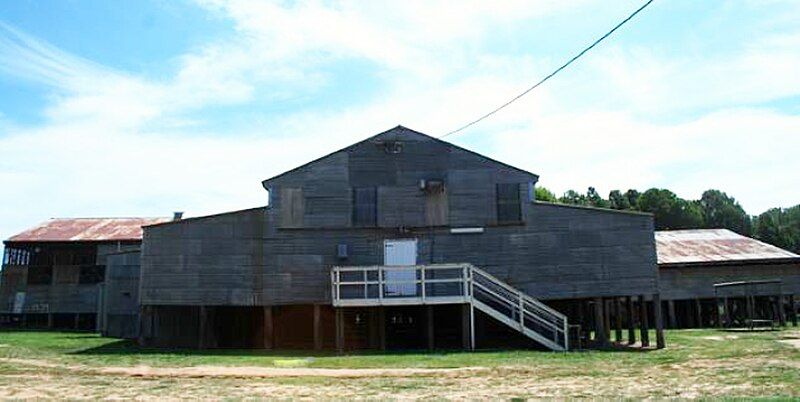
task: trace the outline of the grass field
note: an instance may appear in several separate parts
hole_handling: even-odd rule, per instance
[[[0,398],[149,398],[156,399],[209,398],[236,399],[253,397],[315,399],[453,399],[476,398],[505,399],[547,397],[672,397],[689,398],[712,397],[768,397],[794,399],[800,397],[800,332],[796,328],[770,332],[728,332],[712,330],[676,330],[667,332],[668,349],[659,350],[626,350],[559,353],[521,350],[507,351],[360,354],[348,355],[230,350],[208,351],[142,349],[129,342],[80,333],[18,331],[0,332]]]

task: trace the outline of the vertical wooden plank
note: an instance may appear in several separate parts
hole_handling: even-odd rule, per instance
[[[657,348],[661,349],[665,347],[664,328],[663,323],[661,302],[660,297],[660,293],[654,293],[653,295],[654,315],[656,335],[656,340]]]
[[[640,319],[640,333],[641,343],[642,347],[649,347],[649,337],[648,312],[648,308],[646,299],[644,295],[639,295]]]
[[[795,301],[794,294],[790,294],[788,295],[789,305],[790,319],[794,327],[797,327],[797,314],[795,306]]]
[[[604,312],[605,308],[603,298],[595,298],[594,301],[595,333],[595,341],[598,347],[602,348],[606,348],[610,346],[605,326],[606,321]]]
[[[54,323],[53,315],[52,313],[48,313],[47,322],[47,327],[50,329],[54,328],[53,327],[53,321]]]
[[[273,306],[263,306],[263,344],[265,349],[274,349],[275,346],[274,341],[274,315]]]
[[[74,316],[73,329],[77,330],[78,328],[79,330],[79,321],[80,315],[79,313],[75,313]]]
[[[781,327],[786,326],[787,322],[786,318],[785,305],[784,307],[785,301],[785,299],[783,295],[778,295],[777,298],[778,317],[780,324]]]
[[[426,330],[427,336],[427,350],[433,350],[435,346],[434,320],[434,305],[427,305],[426,308],[426,324],[427,332]]]
[[[668,313],[669,327],[675,329],[673,328],[677,328],[677,318],[675,312],[675,304],[674,300],[668,300],[667,303],[668,309]]]
[[[613,300],[614,305],[615,327],[615,340],[620,343],[623,341],[622,326],[622,308],[621,303],[619,297],[615,297]]]
[[[318,351],[322,350],[323,342],[322,336],[321,313],[321,306],[318,304],[314,304],[313,309],[313,329],[314,345],[314,349]]]
[[[704,326],[702,311],[702,304],[700,300],[701,299],[694,299],[695,309],[696,318],[695,323],[695,327],[698,328],[703,328]]]
[[[635,344],[636,340],[635,329],[635,312],[633,300],[632,296],[627,296],[626,299],[627,314],[628,336],[628,344],[630,345]]]

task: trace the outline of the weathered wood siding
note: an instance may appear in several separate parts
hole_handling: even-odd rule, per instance
[[[100,312],[103,316],[101,320],[102,325],[101,330],[104,336],[123,338],[134,338],[138,336],[139,330],[139,288],[140,266],[140,251],[136,249],[131,251],[108,254],[106,258],[106,274],[103,289],[103,305]]]
[[[271,205],[267,207],[146,227],[143,246],[141,297],[144,305],[261,305],[330,303],[330,268],[335,265],[383,264],[383,243],[386,239],[417,238],[419,263],[470,262],[542,299],[651,294],[657,289],[652,217],[648,215],[532,203],[529,190],[538,177],[403,128],[383,134],[264,182],[270,193]],[[377,218],[375,227],[353,227],[353,188],[376,187]],[[497,183],[511,183],[519,185],[521,220],[513,224],[497,224]],[[420,189],[420,180],[443,180],[446,193],[428,194]],[[484,227],[483,234],[450,234],[450,227]],[[386,142],[402,141],[400,153],[386,152]],[[347,246],[348,258],[336,257],[340,245]]]
[[[674,267],[664,266],[659,269],[659,282],[662,300],[673,300],[707,298],[715,297],[713,284],[737,281],[779,279],[783,281],[781,287],[783,294],[791,294],[800,295],[800,264],[794,263],[787,263],[783,264],[756,264],[688,266]]]

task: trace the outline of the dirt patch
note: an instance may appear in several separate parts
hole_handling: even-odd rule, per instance
[[[720,341],[739,339],[738,338],[740,337],[736,335],[726,335],[724,336],[706,336],[701,339],[709,340]]]
[[[778,341],[785,344],[787,344],[796,348],[800,349],[800,339],[783,339],[781,340]]]
[[[488,371],[486,368],[476,367],[437,369],[419,369],[409,368],[387,369],[333,369],[311,368],[278,368],[246,366],[231,367],[225,366],[203,366],[168,368],[160,368],[145,366],[135,366],[133,367],[107,367],[95,371],[100,373],[141,377],[229,377],[264,378],[287,377],[313,377],[346,378],[400,377],[417,376],[437,376],[460,377]]]

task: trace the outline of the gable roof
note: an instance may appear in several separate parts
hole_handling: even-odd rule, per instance
[[[726,229],[699,229],[695,230],[656,231],[655,236],[658,261],[658,265],[705,265],[731,263],[759,263],[800,262],[800,255],[779,248],[774,246],[736,233]]]
[[[377,134],[356,143],[352,144],[292,169],[262,181],[262,185],[266,188],[268,183],[278,178],[299,170],[314,163],[325,159],[333,155],[350,149],[371,141],[379,140],[383,137],[390,137],[394,135],[405,134],[410,134],[421,137],[427,140],[431,140],[440,144],[460,150],[485,160],[520,172],[532,176],[536,182],[539,176],[526,170],[515,167],[470,150],[461,147],[451,143],[400,125],[393,128]]]
[[[172,218],[54,218],[9,238],[6,242],[74,242],[97,241],[134,241],[142,239],[142,226],[169,221]]]

